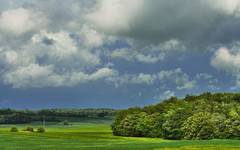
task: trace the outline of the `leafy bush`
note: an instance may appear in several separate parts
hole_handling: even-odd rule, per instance
[[[70,125],[69,121],[67,120],[66,119],[63,123],[63,125]]]
[[[27,126],[25,130],[26,131],[34,132],[34,130],[31,126]]]
[[[16,126],[12,126],[10,132],[18,132],[18,130]]]
[[[60,125],[73,125],[67,120],[66,120],[61,123],[58,124]]]
[[[45,133],[45,128],[43,126],[39,126],[37,130],[37,132],[41,133]]]

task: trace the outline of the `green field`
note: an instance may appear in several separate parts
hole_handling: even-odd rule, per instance
[[[192,141],[184,140],[180,141],[176,140],[168,140],[153,138],[122,137],[113,136],[111,131],[110,126],[112,118],[106,118],[102,119],[96,118],[80,118],[74,121],[72,126],[61,126],[56,122],[46,122],[46,133],[35,133],[37,132],[30,133],[20,132],[16,133],[8,132],[12,125],[0,125],[0,149],[7,150],[15,149],[20,150],[36,149],[39,150],[51,150],[55,149],[60,150],[72,150],[76,149],[91,150],[97,149],[116,150],[136,150],[148,150],[153,149],[158,150],[174,150],[178,149],[187,150],[195,150],[199,149],[206,150],[231,150],[240,149],[240,140],[208,140],[202,141],[198,140]],[[18,129],[20,130],[24,128],[28,125],[32,126],[36,129],[38,125],[42,125],[42,122],[32,122],[34,123],[17,125]],[[68,118],[68,119],[73,121],[75,119]]]

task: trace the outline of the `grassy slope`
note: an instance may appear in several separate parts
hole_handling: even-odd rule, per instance
[[[81,122],[74,122],[72,126],[66,127],[57,125],[57,123],[47,122],[46,128],[48,133],[13,133],[9,132],[11,125],[0,125],[0,149],[19,149],[17,150],[38,149],[42,150],[49,149],[56,149],[63,150],[82,149],[86,150],[99,149],[115,149],[113,150],[122,149],[126,150],[129,149],[136,149],[140,150],[147,149],[162,149],[169,150],[182,149],[191,150],[189,149],[217,150],[240,149],[240,141],[236,140],[220,140],[198,141],[172,141],[154,138],[141,138],[121,137],[113,136],[110,129],[110,120],[103,121],[98,119],[93,120],[85,120]],[[36,128],[42,122],[33,122],[32,126]],[[17,125],[18,129],[22,129],[28,125]]]

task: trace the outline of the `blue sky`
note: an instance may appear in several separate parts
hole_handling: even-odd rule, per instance
[[[199,94],[207,91],[214,92],[239,92],[240,84],[240,2],[236,0],[204,0],[200,1],[178,0],[95,0],[70,0],[66,1],[60,0],[39,1],[15,0],[0,0],[0,108],[29,109],[56,108],[124,108],[156,104],[172,96],[182,98],[187,94]]]

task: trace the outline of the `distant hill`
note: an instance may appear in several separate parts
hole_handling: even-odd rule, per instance
[[[240,93],[217,93],[213,94],[208,92],[205,92],[198,96],[194,95],[188,95],[183,99],[179,99],[176,97],[172,97],[156,105],[152,105],[141,108],[140,107],[130,108],[126,110],[121,110],[117,113],[113,123],[112,128],[113,134],[119,136],[142,137],[158,137],[168,139],[177,140],[181,139],[194,140],[219,139],[240,139]]]

